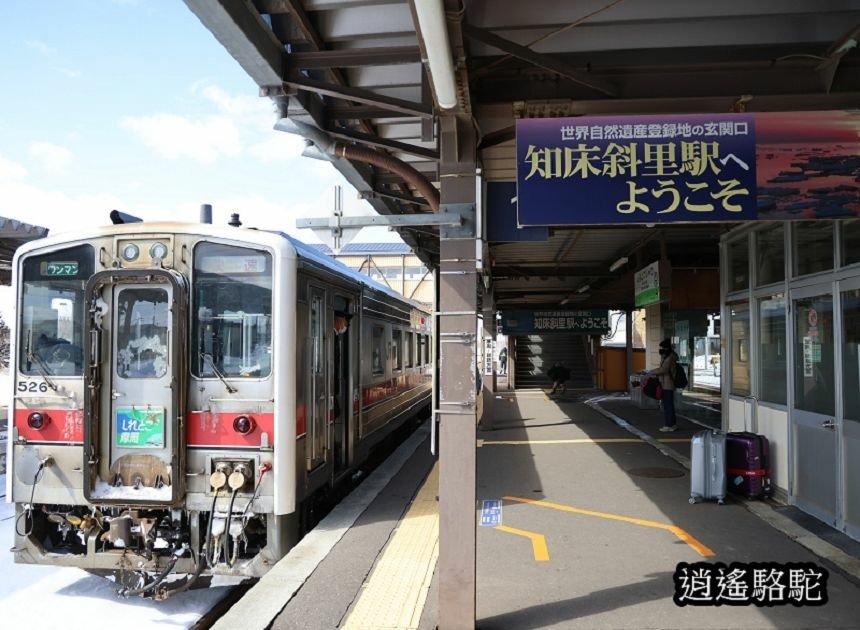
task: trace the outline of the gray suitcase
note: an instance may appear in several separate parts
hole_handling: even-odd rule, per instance
[[[726,494],[726,435],[718,431],[706,430],[694,433],[691,443],[691,480],[690,503],[696,503],[701,500],[716,499],[719,504],[723,504]]]

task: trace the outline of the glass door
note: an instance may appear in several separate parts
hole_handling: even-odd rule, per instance
[[[860,279],[855,279],[848,283],[843,283],[840,294],[842,319],[841,324],[841,407],[842,481],[843,520],[846,531],[853,537],[860,539]]]
[[[834,307],[831,285],[827,284],[792,291],[794,365],[792,407],[793,452],[794,457],[793,478],[794,495],[798,506],[834,526],[838,520],[837,485],[839,465],[836,414],[836,380],[834,342]]]

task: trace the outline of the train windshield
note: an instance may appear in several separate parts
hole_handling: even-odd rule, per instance
[[[200,243],[194,249],[193,305],[192,362],[194,375],[202,378],[231,377],[261,378],[270,375],[272,358],[272,256],[265,251],[214,243]]]
[[[18,342],[20,372],[29,375],[54,376],[80,376],[83,372],[83,345],[85,306],[85,286],[89,278],[94,272],[94,250],[89,244],[25,258],[22,264],[22,308]]]

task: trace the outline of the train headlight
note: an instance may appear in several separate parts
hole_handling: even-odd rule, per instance
[[[152,259],[157,260],[161,260],[165,258],[168,254],[168,250],[167,246],[163,243],[159,242],[155,242],[150,248],[150,255]]]
[[[123,259],[129,262],[136,260],[139,256],[140,253],[139,248],[136,244],[132,243],[127,243],[122,249],[122,255]]]
[[[38,412],[34,412],[29,415],[27,421],[30,428],[37,430],[41,430],[48,424],[49,420],[48,416]]]
[[[241,415],[243,416],[238,416],[234,419],[233,424],[234,431],[241,434],[246,435],[252,432],[255,427],[254,419],[249,416]]]

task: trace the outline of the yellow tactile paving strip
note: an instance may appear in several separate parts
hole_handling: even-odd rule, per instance
[[[438,556],[438,463],[431,471],[364,585],[357,601],[340,628],[354,630],[413,629],[418,628]]]

